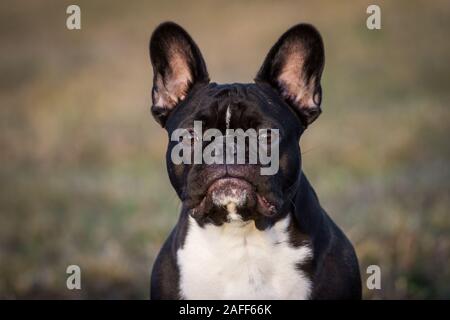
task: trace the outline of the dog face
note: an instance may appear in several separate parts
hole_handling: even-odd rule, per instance
[[[167,153],[167,167],[170,180],[182,202],[184,207],[200,224],[213,223],[217,225],[235,220],[244,221],[254,220],[257,228],[264,228],[286,213],[301,172],[301,157],[299,141],[302,132],[320,115],[321,93],[320,79],[324,64],[324,51],[321,37],[314,27],[304,24],[297,25],[287,31],[272,47],[252,84],[232,84],[220,85],[210,82],[206,66],[200,51],[188,33],[176,24],[168,22],[161,25],[154,31],[150,41],[150,54],[154,74],[152,95],[153,103],[151,110],[154,117],[169,133],[169,143]],[[279,169],[272,175],[261,175],[261,162],[238,164],[174,163],[172,158],[173,150],[179,142],[170,140],[175,130],[183,128],[190,133],[188,143],[194,145],[198,134],[194,129],[194,121],[201,123],[203,130],[215,129],[226,135],[228,129],[256,130],[269,129],[267,144],[277,144]],[[275,142],[270,140],[271,135],[276,129],[279,135]],[[209,143],[201,141],[201,145],[204,149]],[[247,149],[245,156],[247,161],[250,153]]]

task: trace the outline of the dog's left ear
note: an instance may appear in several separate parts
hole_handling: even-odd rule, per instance
[[[153,33],[149,43],[150,56],[154,72],[152,95],[153,105],[151,109],[154,118],[164,127],[167,119],[169,115],[173,110],[188,94],[194,84],[201,83],[209,83],[209,77],[204,60],[198,47],[186,31],[178,25],[172,22],[165,22],[158,26]]]
[[[324,65],[324,48],[322,39],[318,31],[312,26],[308,24],[300,24],[293,27],[283,34],[271,49],[266,58],[255,79],[256,82],[264,82],[270,84],[293,109],[299,117],[305,127],[311,123],[320,115],[321,111],[320,107],[322,96],[320,81]]]

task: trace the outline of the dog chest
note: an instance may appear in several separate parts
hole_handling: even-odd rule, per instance
[[[307,299],[311,291],[311,283],[306,274],[299,269],[301,265],[309,261],[312,257],[312,252],[309,246],[294,247],[289,241],[288,227],[290,222],[289,215],[268,229],[261,231],[256,228],[253,222],[230,222],[220,226],[206,225],[202,228],[191,218],[183,247],[178,250],[177,257],[180,274],[180,293],[183,298],[190,299]]]

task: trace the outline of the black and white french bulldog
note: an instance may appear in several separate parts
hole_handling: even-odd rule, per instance
[[[299,140],[303,132],[319,115],[322,96],[320,81],[324,65],[324,48],[320,34],[313,26],[306,24],[296,25],[283,34],[269,52],[253,83],[245,84],[217,84],[211,82],[200,50],[186,31],[176,24],[167,21],[156,28],[150,40],[150,56],[154,73],[151,110],[154,117],[169,133],[169,140],[174,130],[181,128],[192,130],[194,121],[201,121],[204,129],[215,128],[224,133],[229,128],[253,129],[266,128],[279,129],[279,171],[272,175],[261,175],[259,164],[174,164],[170,154],[177,142],[169,141],[166,160],[170,181],[182,202],[182,207],[178,222],[163,246],[153,266],[151,288],[151,299],[361,299],[361,282],[357,258],[351,243],[322,208],[313,189],[302,171]]]

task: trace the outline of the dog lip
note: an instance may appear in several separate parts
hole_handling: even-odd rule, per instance
[[[257,196],[258,204],[258,205],[261,209],[260,211],[264,216],[271,217],[277,214],[277,210],[276,206],[265,197],[257,193],[256,196]]]
[[[255,208],[261,215],[269,218],[277,215],[280,209],[278,205],[267,198],[267,196],[258,193],[255,185],[244,178],[238,177],[233,177],[227,175],[213,180],[208,186],[198,202],[191,207],[191,214],[194,218],[203,216],[209,209],[213,202],[214,201],[208,201],[208,197],[213,197],[215,191],[220,190],[228,184],[235,185],[238,189],[242,188],[242,192],[250,191],[250,192],[249,196],[254,198]],[[221,183],[225,183],[222,187]],[[254,196],[250,196],[251,193]]]
[[[205,210],[208,202],[206,201],[208,197],[210,197],[214,191],[215,188],[220,188],[220,183],[226,183],[228,182],[244,189],[251,190],[256,196],[256,188],[253,183],[244,178],[240,177],[233,177],[228,175],[224,175],[226,176],[219,177],[211,181],[211,182],[195,203],[190,207],[191,214],[194,216],[198,215],[202,215],[201,212]]]

